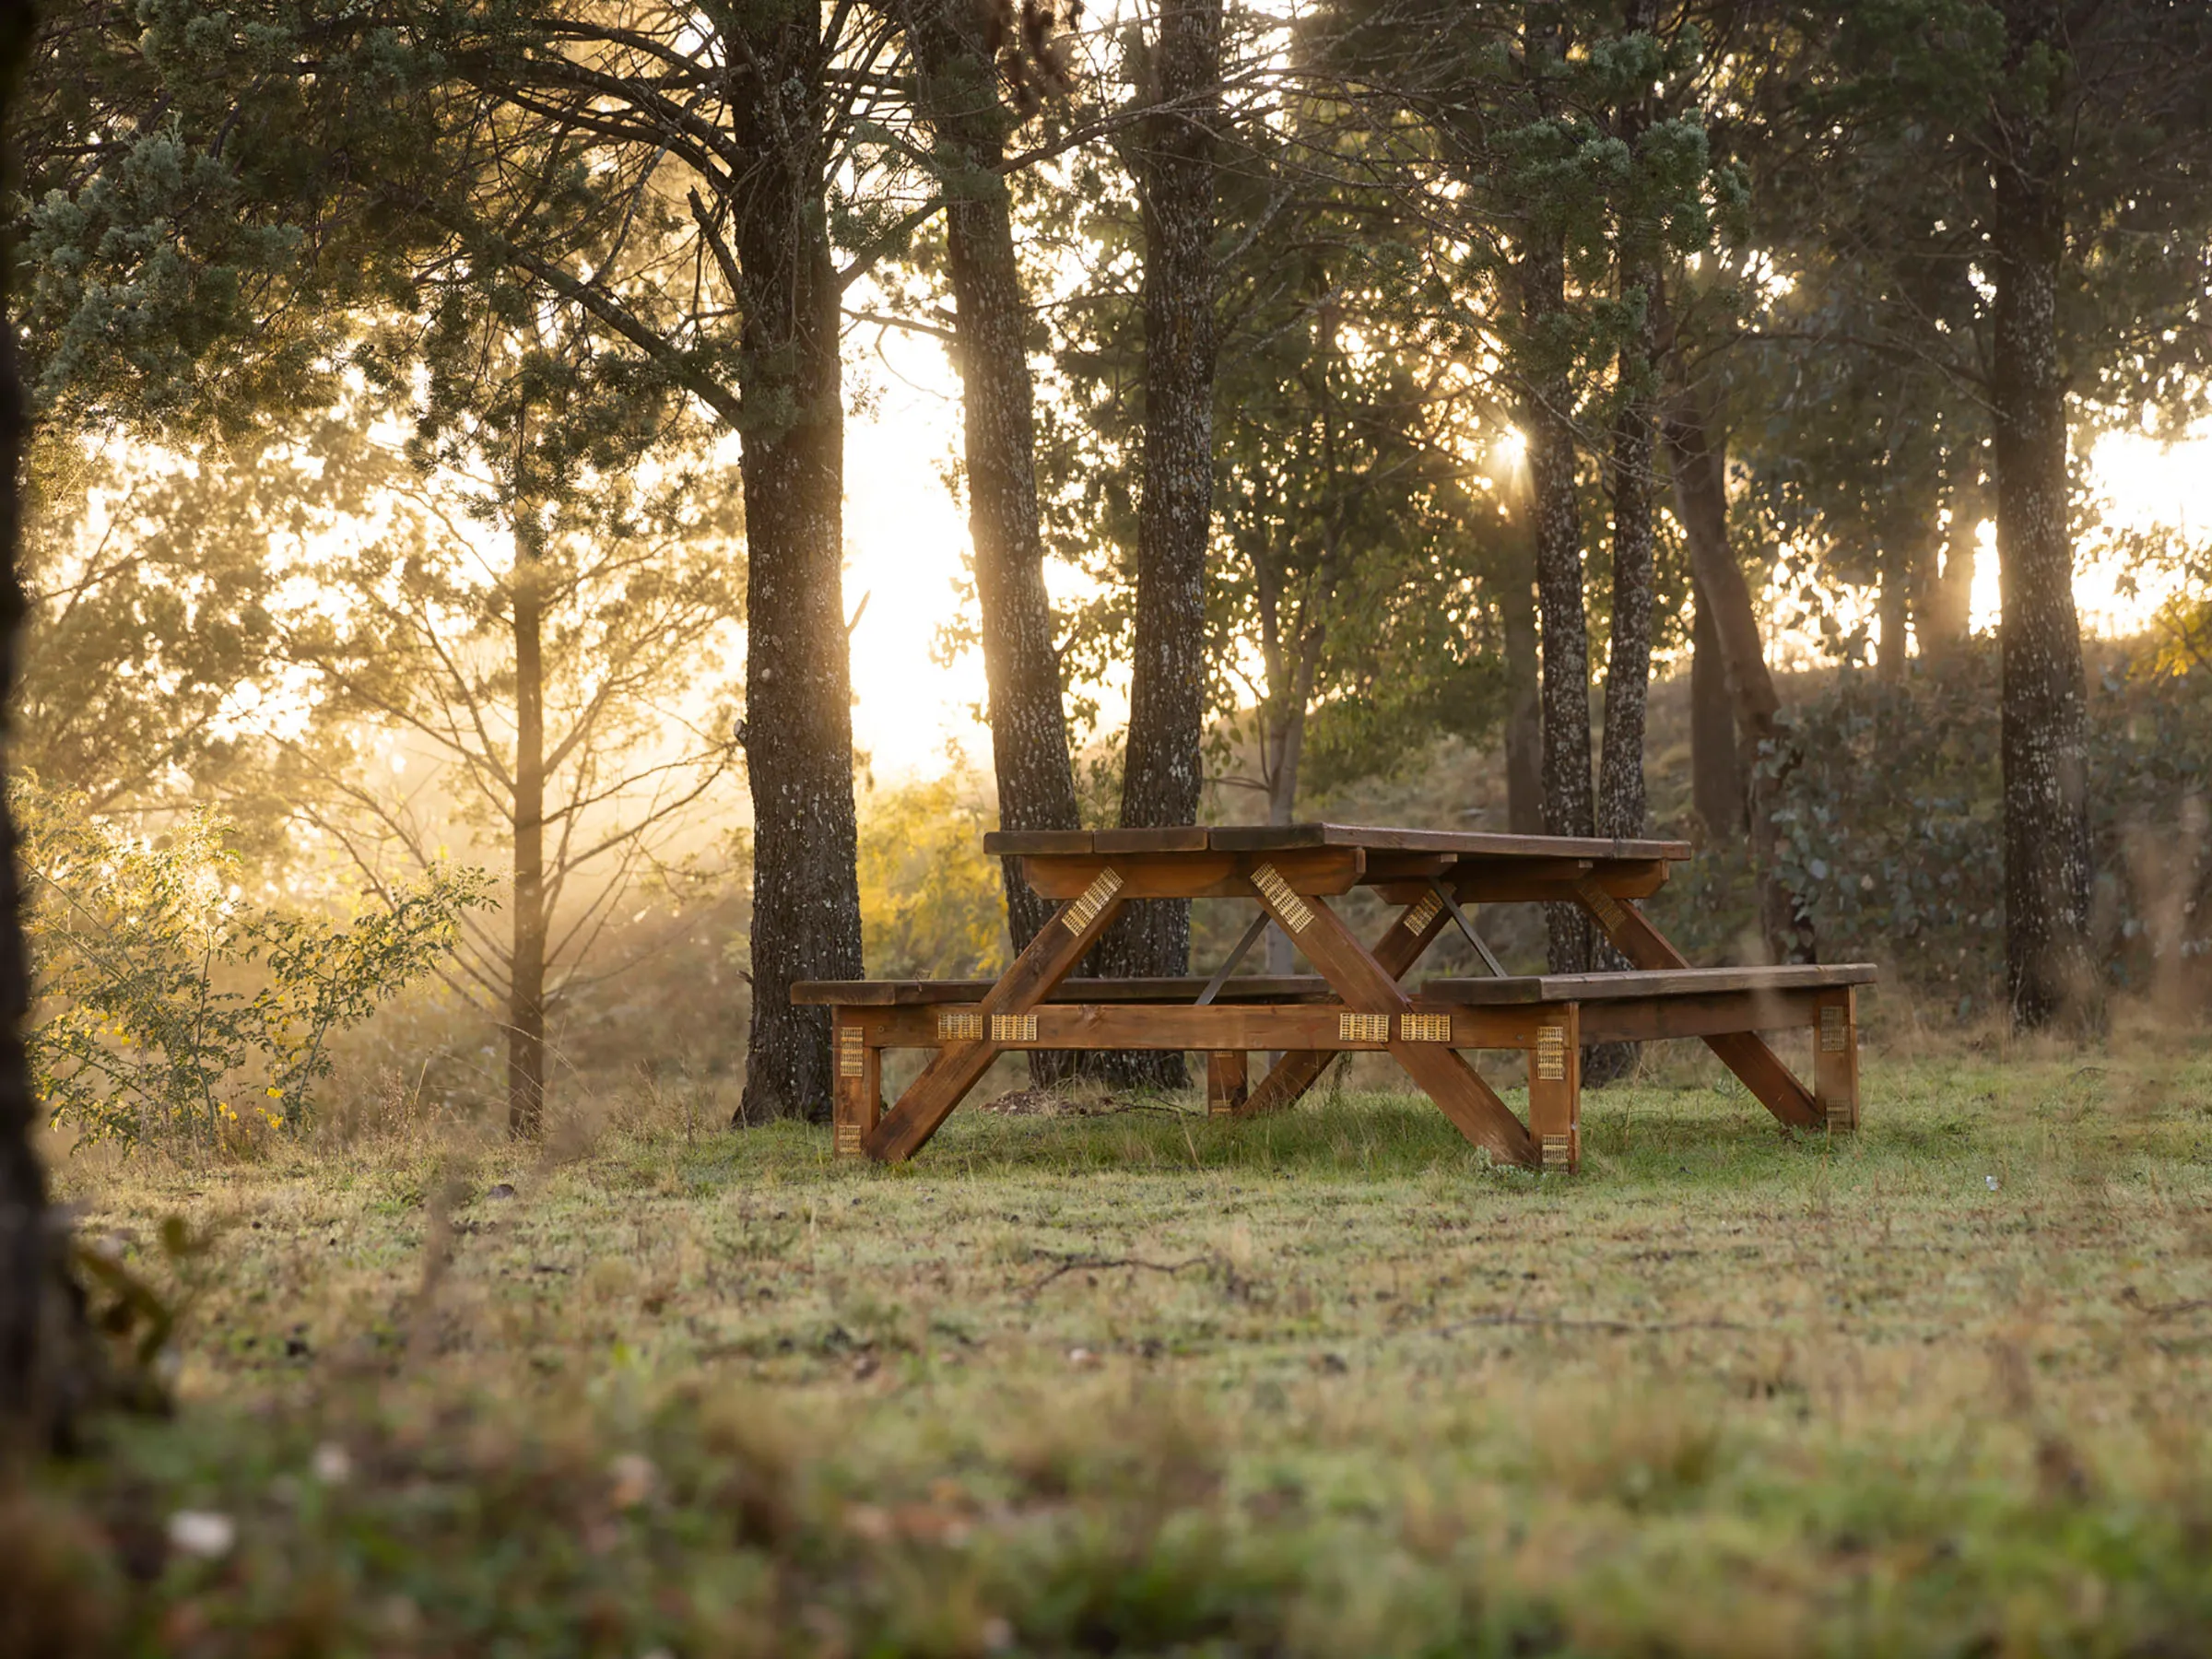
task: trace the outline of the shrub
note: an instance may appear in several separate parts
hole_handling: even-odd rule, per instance
[[[38,1090],[55,1124],[74,1126],[88,1137],[132,1144],[159,1135],[218,1142],[242,1119],[239,1102],[273,1128],[301,1124],[313,1085],[330,1074],[329,1039],[369,1017],[383,1000],[431,971],[454,947],[462,913],[491,900],[483,871],[441,867],[389,891],[382,903],[349,923],[254,904],[241,895],[223,819],[203,807],[160,837],[138,836],[92,818],[78,804],[19,782],[10,795],[20,829],[29,938],[41,1004],[27,1040]]]
[[[1785,881],[1808,902],[1824,960],[1878,959],[1912,989],[1967,1018],[2003,998],[2005,924],[1999,661],[1994,641],[1939,664],[1918,662],[1900,682],[1851,670],[1789,712],[1801,759],[1785,782],[1777,818]],[[2128,990],[2178,984],[2212,965],[2212,843],[2206,831],[2212,799],[2212,669],[2147,649],[2112,652],[2090,665],[2088,794],[2091,818],[2096,946],[2109,982]],[[1750,869],[1739,848],[1702,850],[1689,876],[1660,908],[1689,945],[1725,949],[1751,926]]]

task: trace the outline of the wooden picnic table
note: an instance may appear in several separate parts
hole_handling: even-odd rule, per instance
[[[1692,969],[1638,907],[1690,853],[1687,843],[1307,825],[987,834],[986,853],[1018,857],[1031,888],[1062,906],[996,981],[803,981],[791,1000],[832,1009],[837,1151],[898,1162],[915,1155],[1001,1053],[1041,1049],[1197,1051],[1207,1053],[1209,1110],[1242,1118],[1292,1105],[1340,1052],[1388,1052],[1472,1143],[1510,1163],[1549,1170],[1579,1167],[1580,1048],[1594,1041],[1699,1037],[1782,1123],[1803,1129],[1851,1130],[1858,1120],[1856,987],[1877,977],[1871,965]],[[1125,902],[1204,897],[1248,899],[1258,912],[1230,957],[1209,979],[1100,981],[1068,978]],[[1469,908],[1498,901],[1579,904],[1632,968],[1630,972],[1507,976],[1472,925]],[[1525,1126],[1464,1057],[1461,1050],[1525,1051],[1530,1100]],[[1232,971],[1271,921],[1290,937],[1318,973],[1289,978],[1236,977]],[[1431,943],[1453,927],[1464,932],[1492,972],[1402,984]],[[1364,886],[1398,910],[1377,940],[1362,943],[1327,901]],[[936,1052],[888,1112],[881,1102],[881,1054],[898,1047]],[[1797,1026],[1813,1032],[1814,1080],[1807,1088],[1757,1033]],[[1282,1056],[1255,1085],[1248,1080],[1247,1055],[1274,1051]]]

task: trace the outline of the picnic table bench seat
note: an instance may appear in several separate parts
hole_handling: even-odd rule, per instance
[[[997,980],[806,981],[789,989],[792,1002],[828,1009],[833,1036],[837,1150],[897,1162],[914,1156],[1001,1053],[1028,1050],[1159,1050],[1206,1053],[1210,1110],[1240,1118],[1292,1105],[1344,1051],[1387,1052],[1473,1143],[1510,1164],[1571,1171],[1579,1163],[1580,1061],[1587,1042],[1699,1037],[1777,1119],[1792,1128],[1845,1130],[1858,1123],[1855,990],[1877,977],[1869,964],[1694,970],[1639,907],[1690,849],[1679,841],[1512,835],[1315,824],[990,834],[984,850],[1018,864],[1023,880],[1059,907]],[[1243,899],[1258,912],[1213,977],[1113,981],[1068,978],[1123,906],[1135,900]],[[1468,918],[1476,905],[1505,902],[1578,906],[1630,971],[1507,976]],[[1405,982],[1430,945],[1450,929],[1465,933],[1493,974]],[[1529,1077],[1525,1122],[1462,1056],[1462,1051],[1524,1051]],[[1316,971],[1303,976],[1237,976],[1237,967],[1269,925],[1281,929]],[[1355,935],[1328,901],[1359,888],[1396,912],[1371,944]],[[935,1051],[890,1110],[883,1104],[881,1054],[900,1048]],[[1759,1033],[1794,1027],[1813,1033],[1812,1085],[1800,1081]],[[1277,1056],[1263,1078],[1247,1082],[1251,1054]]]
[[[794,1005],[870,1006],[925,1006],[982,1001],[995,982],[987,980],[861,980],[796,982],[789,994]],[[1189,1004],[1194,1000],[1210,982],[1202,978],[1066,979],[1041,999],[1052,1003],[1156,1002]],[[1214,999],[1217,1003],[1327,1000],[1336,995],[1326,980],[1317,975],[1280,977],[1247,976],[1227,979]]]

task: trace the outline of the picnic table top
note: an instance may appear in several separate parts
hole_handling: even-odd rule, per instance
[[[1653,994],[1752,993],[1829,989],[1876,982],[1880,975],[1877,965],[1862,963],[1675,969],[1490,977],[1430,977],[1419,988],[1426,998],[1474,1006],[1621,1000]],[[789,997],[794,1005],[901,1006],[981,1002],[996,982],[978,979],[933,980],[806,981],[793,983]],[[1203,978],[1065,979],[1041,999],[1048,1003],[1160,1003],[1172,1006],[1191,1004],[1209,982]],[[1326,979],[1316,975],[1230,977],[1218,988],[1217,1005],[1335,1000],[1338,994]]]
[[[1284,852],[1316,847],[1347,847],[1377,852],[1419,853],[1487,859],[1687,860],[1692,852],[1688,841],[1524,835],[1304,822],[1282,826],[1192,826],[1089,830],[993,831],[983,837],[987,854],[1041,857],[1136,853]]]

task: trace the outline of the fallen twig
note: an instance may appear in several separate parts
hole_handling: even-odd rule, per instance
[[[2131,1285],[2124,1288],[2118,1299],[2149,1319],[2161,1320],[2212,1308],[2212,1299],[2193,1299],[2160,1304],[2145,1303],[2136,1287]]]
[[[1179,1263],[1168,1264],[1157,1263],[1139,1258],[1072,1257],[1063,1261],[1050,1272],[1021,1291],[1025,1299],[1031,1298],[1047,1286],[1065,1275],[1076,1272],[1125,1269],[1148,1271],[1174,1276],[1194,1267],[1212,1263],[1217,1259],[1210,1254],[1202,1254]]]
[[[1429,1335],[1446,1336],[1469,1328],[1490,1326],[1518,1326],[1594,1331],[1613,1335],[1661,1334],[1699,1329],[1743,1331],[1754,1328],[1734,1321],[1710,1320],[1645,1323],[1618,1320],[1575,1318],[1528,1314],[1510,1312],[1472,1316],[1430,1329]]]

